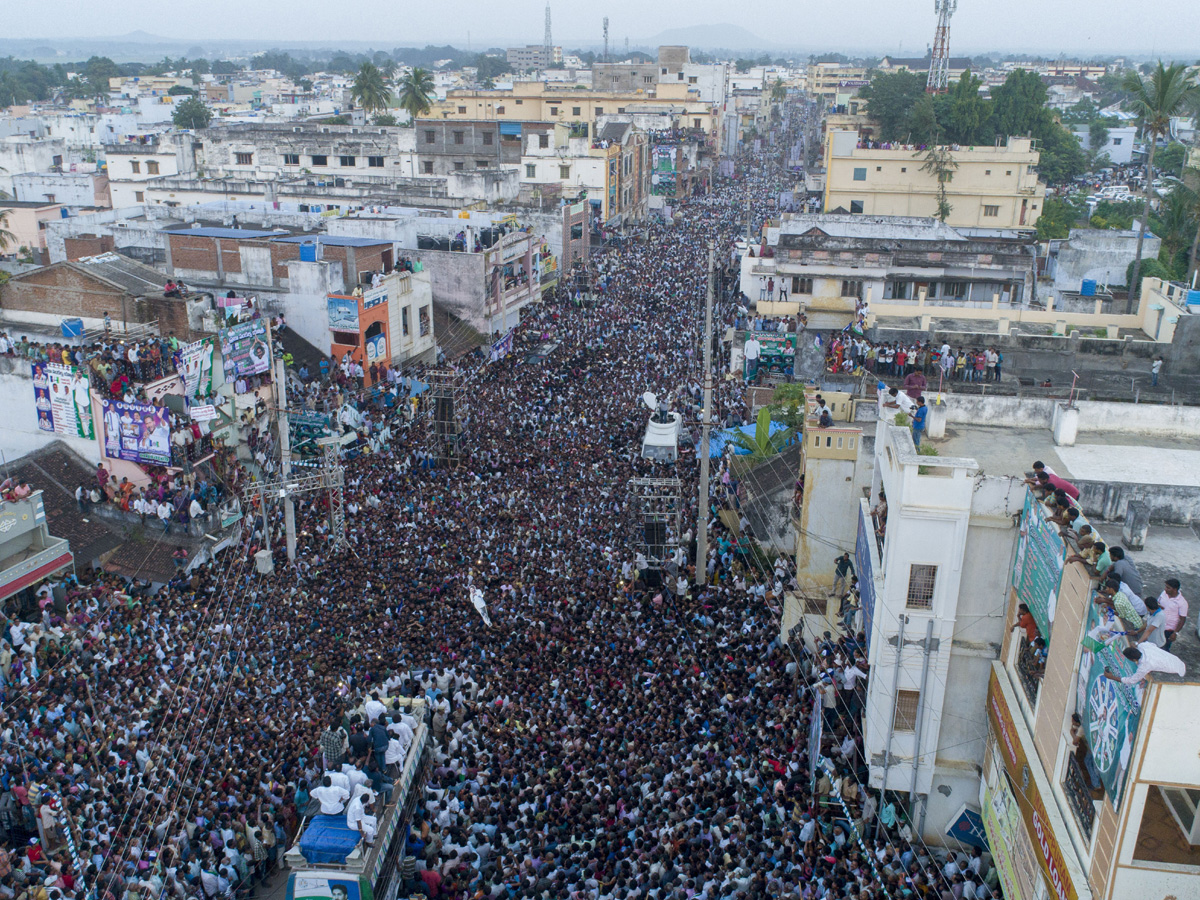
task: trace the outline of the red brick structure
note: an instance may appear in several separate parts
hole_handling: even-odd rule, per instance
[[[76,261],[85,257],[95,256],[115,251],[113,235],[82,234],[77,236],[63,238],[67,261]]]

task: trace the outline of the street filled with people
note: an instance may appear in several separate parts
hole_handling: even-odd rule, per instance
[[[387,787],[394,758],[373,737],[371,694],[428,698],[433,759],[406,845],[401,895],[468,898],[968,898],[993,896],[978,852],[936,858],[912,833],[893,800],[867,789],[860,720],[868,669],[861,634],[780,642],[778,610],[792,578],[787,558],[773,559],[714,514],[708,525],[709,555],[692,563],[698,472],[694,451],[673,465],[642,460],[643,392],[654,392],[698,432],[702,386],[704,302],[710,247],[716,259],[717,334],[736,321],[734,242],[744,232],[747,195],[758,227],[790,179],[768,146],[738,158],[734,179],[718,179],[711,194],[678,202],[679,215],[595,256],[596,289],[581,300],[564,286],[524,313],[507,358],[460,368],[463,432],[448,459],[433,430],[394,389],[360,397],[353,426],[375,437],[345,467],[348,550],[334,551],[324,494],[298,500],[296,562],[274,540],[274,574],[258,574],[253,555],[284,528],[281,505],[247,517],[241,540],[209,564],[185,567],[161,590],[105,573],[74,578],[41,596],[39,617],[4,622],[1,786],[15,801],[0,809],[8,840],[0,855],[0,900],[247,898],[277,871],[328,768],[356,764],[375,787]],[[683,506],[667,571],[646,571],[640,519],[627,482],[640,476],[681,478]],[[310,407],[342,408],[355,385],[335,368],[297,393]],[[716,414],[746,419],[741,379],[719,379]],[[737,482],[718,464],[712,495],[737,518]],[[811,111],[797,106],[779,126],[779,146],[791,145]],[[809,757],[813,716],[823,724],[820,765]],[[471,603],[471,590],[482,591],[486,617]],[[727,368],[728,346],[718,342],[718,367]],[[369,821],[357,799],[346,813]]]

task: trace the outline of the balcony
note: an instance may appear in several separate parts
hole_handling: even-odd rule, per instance
[[[1031,708],[1036,707],[1040,685],[1044,672],[1044,661],[1027,640],[1021,640],[1018,650],[1016,664],[1016,669],[1027,699]]]
[[[1063,782],[1063,790],[1069,806],[1085,839],[1090,841],[1095,819],[1095,807],[1087,773],[1082,768],[1075,755],[1069,754]]]

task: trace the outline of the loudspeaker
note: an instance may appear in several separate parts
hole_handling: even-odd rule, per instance
[[[651,521],[644,524],[644,533],[647,555],[660,560],[665,556],[667,539],[667,530],[665,522],[657,521]]]
[[[453,425],[455,410],[453,397],[438,397],[435,402],[435,416],[436,430],[439,436],[444,436],[453,432]]]

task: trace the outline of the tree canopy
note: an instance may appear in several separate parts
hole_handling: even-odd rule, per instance
[[[423,68],[418,67],[412,69],[402,77],[399,86],[399,106],[410,114],[413,119],[429,110],[434,89],[432,74]]]
[[[207,128],[212,118],[212,113],[198,97],[188,97],[177,104],[173,113],[173,123],[177,128],[197,130]]]
[[[386,109],[390,104],[392,96],[382,72],[373,63],[364,62],[359,69],[352,86],[351,93],[352,98],[364,111],[371,112]]]

